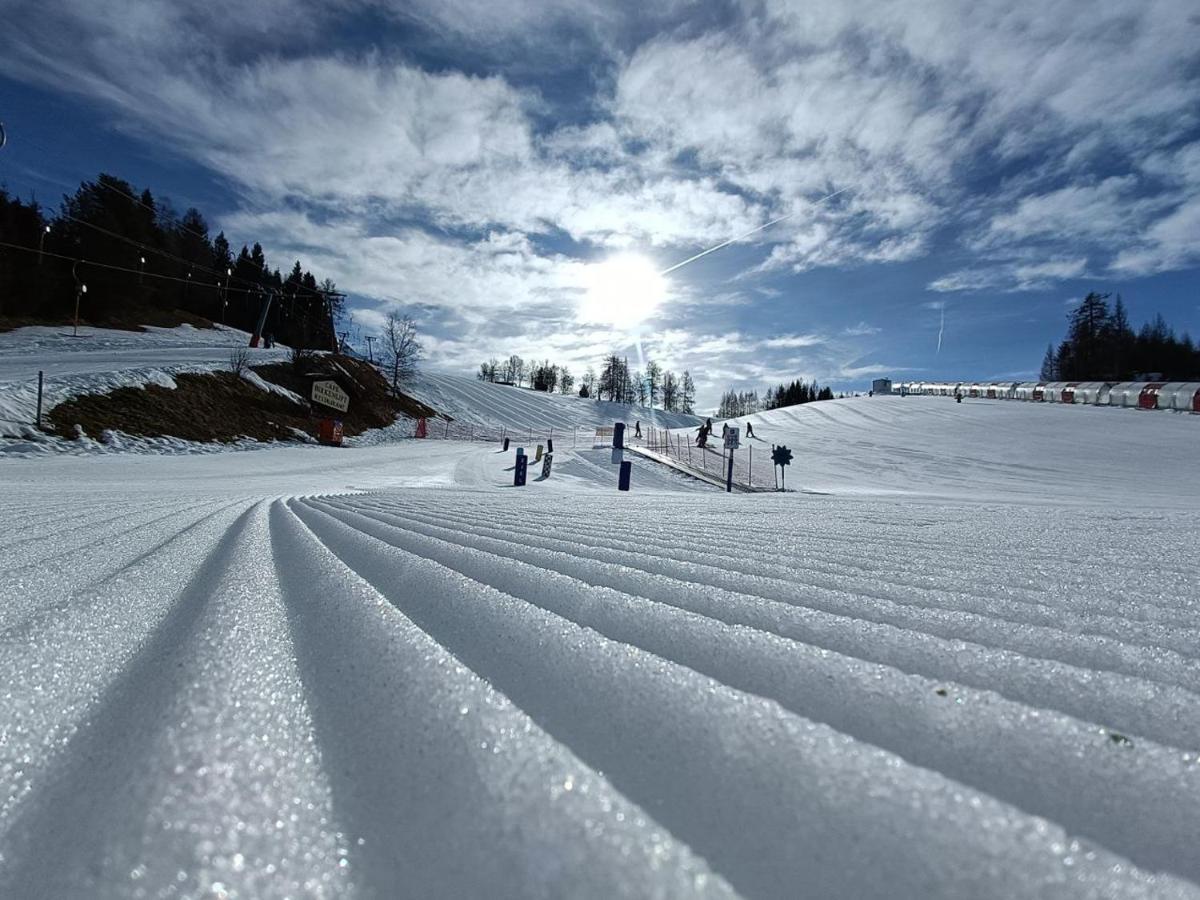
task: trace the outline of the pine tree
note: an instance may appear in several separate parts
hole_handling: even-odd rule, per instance
[[[645,376],[650,409],[653,409],[655,404],[660,398],[663,373],[662,369],[657,362],[647,359],[645,369]]]
[[[678,410],[679,398],[679,384],[675,375],[672,371],[668,370],[662,373],[662,384],[661,389],[662,407],[664,411],[675,412]]]
[[[681,412],[688,414],[693,414],[695,406],[695,386],[690,371],[685,370],[682,377],[681,392]]]
[[[1039,380],[1045,382],[1050,382],[1058,380],[1057,375],[1057,359],[1053,344],[1049,344],[1041,366]]]

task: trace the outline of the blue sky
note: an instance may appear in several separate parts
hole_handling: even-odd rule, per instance
[[[195,203],[236,243],[261,239],[272,263],[286,270],[296,257],[349,292],[359,330],[372,332],[390,307],[413,313],[421,323],[431,367],[471,373],[484,357],[510,353],[565,362],[578,374],[610,347],[693,372],[706,405],[726,387],[751,388],[799,376],[859,389],[876,373],[911,378],[1018,378],[1034,374],[1047,342],[1061,337],[1069,305],[1091,289],[1123,294],[1135,324],[1156,313],[1200,337],[1200,14],[1193,0],[1119,0],[812,2],[657,3],[412,0],[408,2],[0,0],[0,112],[11,142],[0,154],[0,178],[11,190],[56,204],[60,194],[104,169],[169,196],[178,210]],[[789,219],[668,275],[666,300],[636,328],[582,320],[579,311],[594,264],[617,253],[641,253],[662,269],[783,214]]]

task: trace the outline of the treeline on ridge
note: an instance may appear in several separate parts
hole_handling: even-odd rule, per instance
[[[340,314],[344,298],[330,279],[320,281],[297,260],[288,275],[270,267],[259,242],[234,253],[223,231],[210,238],[207,219],[194,207],[177,216],[168,202],[111,175],[102,174],[94,181],[84,181],[73,195],[65,196],[57,214],[46,213],[36,201],[23,202],[0,187],[0,298],[0,317],[13,323],[60,322],[72,320],[78,296],[80,322],[131,327],[143,324],[174,325],[193,317],[254,331],[268,295],[274,296],[263,332],[290,346],[329,349],[334,346],[334,319]]]
[[[1039,374],[1042,381],[1129,381],[1152,375],[1166,381],[1183,381],[1200,380],[1200,351],[1187,333],[1178,338],[1160,314],[1135,332],[1131,326],[1119,294],[1111,311],[1108,305],[1109,294],[1090,292],[1078,306],[1068,314],[1067,337],[1056,347],[1048,346]]]
[[[603,358],[599,375],[590,366],[580,379],[577,393],[579,397],[661,409],[668,412],[693,413],[695,404],[695,386],[690,372],[685,370],[681,375],[663,368],[654,360],[645,360],[643,370],[631,370],[627,358],[615,353],[610,353]],[[494,357],[482,363],[476,377],[482,381],[520,386],[527,384],[534,390],[567,394],[575,393],[576,380],[567,367],[553,364],[548,360],[528,363],[516,354],[502,361]]]
[[[745,391],[728,390],[722,394],[717,414],[721,418],[733,418],[774,409],[808,403],[813,401],[834,399],[834,392],[828,387],[821,387],[815,380],[809,383],[799,380],[795,380],[789,384],[780,384],[777,388],[768,388],[764,397],[760,398],[757,390]]]

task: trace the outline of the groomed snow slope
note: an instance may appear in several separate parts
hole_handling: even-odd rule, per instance
[[[695,426],[702,420],[696,416],[593,400],[483,382],[470,378],[432,373],[423,373],[404,385],[405,392],[462,422],[478,425],[504,426],[511,430],[521,431],[528,428],[568,430],[575,427],[594,428],[622,421],[632,426],[635,421],[671,428]]]
[[[841,447],[844,496],[685,494],[635,461],[634,493],[617,494],[603,454],[556,453],[556,475],[514,490],[507,456],[493,447],[439,441],[335,451],[310,446],[197,457],[54,458],[0,462],[0,632],[0,897],[230,896],[747,897],[1200,897],[1200,639],[1196,553],[1200,523],[1194,483],[1177,491],[1194,502],[1166,510],[1136,482],[1116,482],[1089,504],[1051,477],[1033,503],[975,499],[996,487],[987,468],[936,486],[938,494],[872,495],[871,458],[891,437],[860,441]],[[909,444],[934,458],[944,438],[914,408]],[[983,429],[959,450],[986,461],[997,452]]]
[[[788,487],[843,494],[938,496],[1004,502],[1094,503],[1111,499],[1118,503],[1196,508],[1200,503],[1200,415],[1080,406],[977,399],[956,403],[952,398],[924,396],[880,396],[810,403],[729,421],[742,427],[743,449],[735,454],[735,464],[744,481],[749,460],[748,446],[754,445],[755,484],[771,483],[771,444],[786,444],[795,456],[786,476]],[[719,470],[720,421],[710,454],[709,470]],[[746,419],[753,423],[755,440],[744,440]]]

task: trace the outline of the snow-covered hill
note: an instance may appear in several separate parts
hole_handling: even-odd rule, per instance
[[[249,347],[250,334],[220,325],[208,330],[185,325],[172,328],[147,327],[141,332],[81,326],[76,335],[70,326],[28,326],[0,333],[0,438],[28,438],[33,434],[31,426],[36,416],[38,371],[44,372],[43,411],[73,396],[88,393],[105,393],[123,387],[139,387],[150,383],[171,387],[175,375],[229,368],[232,350]],[[285,348],[249,350],[251,364],[284,361],[289,351]]]
[[[738,474],[745,481],[752,445],[757,484],[771,483],[770,451],[773,444],[785,444],[796,457],[787,475],[788,486],[838,494],[911,495],[1004,502],[1105,503],[1139,506],[1200,507],[1200,415],[994,400],[964,400],[960,405],[951,398],[882,396],[819,402],[767,412],[729,422],[741,426],[743,449],[734,455]],[[715,440],[709,465],[711,471],[719,471],[719,440]],[[744,439],[747,419],[753,424],[755,440]]]
[[[423,373],[404,386],[405,392],[460,421],[480,425],[504,426],[512,430],[555,428],[565,430],[577,427],[590,428],[610,426],[619,421],[632,425],[637,421],[671,428],[697,426],[701,420],[696,416],[561,395],[545,393],[517,387],[487,383],[460,376]]]
[[[0,458],[0,896],[74,898],[142,896],[505,897],[1200,897],[1200,562],[1200,490],[1195,451],[1200,417],[923,398],[857,398],[755,416],[759,471],[774,441],[797,451],[788,484],[825,493],[727,495],[634,459],[633,492],[619,494],[610,452],[559,447],[551,477],[512,487],[513,455],[491,445],[427,439],[345,447],[277,446],[246,454]],[[536,427],[609,424],[623,408],[434,376],[417,393],[469,421]]]

